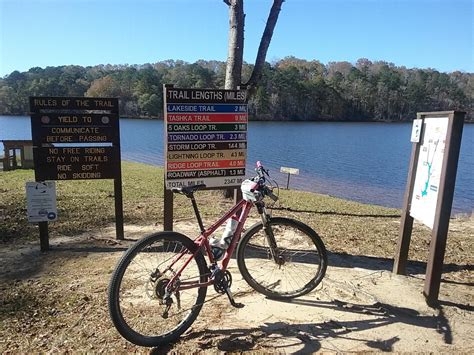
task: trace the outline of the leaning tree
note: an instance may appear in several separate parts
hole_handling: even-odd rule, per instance
[[[263,68],[268,50],[278,18],[284,0],[273,0],[273,2],[260,43],[253,71],[248,82],[242,84],[242,71],[244,44],[244,29],[245,23],[244,0],[222,0],[229,6],[229,29],[228,52],[225,81],[225,89],[235,89],[239,86],[245,86],[250,93],[253,91],[261,77]]]

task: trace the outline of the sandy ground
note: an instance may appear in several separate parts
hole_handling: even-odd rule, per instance
[[[440,305],[436,308],[427,307],[423,294],[424,266],[414,263],[409,266],[410,276],[398,276],[391,273],[392,261],[387,259],[330,253],[327,274],[321,285],[308,295],[286,302],[270,300],[252,290],[241,278],[234,259],[229,266],[234,279],[233,290],[237,301],[246,305],[241,309],[232,308],[225,296],[218,296],[213,289],[209,288],[206,302],[197,320],[177,343],[150,350],[154,353],[179,352],[229,352],[256,351],[265,353],[358,352],[376,351],[461,352],[474,353],[473,268],[454,269],[443,275],[440,296]],[[0,320],[0,352],[75,352],[79,351],[102,352],[150,352],[121,339],[108,318],[106,302],[106,291],[112,269],[124,250],[130,245],[130,241],[118,242],[114,240],[113,227],[93,235],[89,234],[74,238],[55,238],[52,242],[52,252],[40,253],[36,244],[2,248],[0,262],[0,306],[5,309]],[[160,227],[126,226],[126,239],[134,239]],[[188,223],[180,223],[175,230],[186,232],[195,226]]]

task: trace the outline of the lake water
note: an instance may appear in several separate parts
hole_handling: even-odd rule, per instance
[[[247,175],[252,177],[254,161],[261,160],[281,186],[286,186],[286,175],[279,172],[281,166],[299,168],[300,175],[291,177],[290,187],[308,191],[317,192],[362,202],[397,208],[401,208],[406,184],[408,166],[411,150],[410,133],[411,135],[411,123],[362,123],[286,122],[250,122],[248,128],[248,140]],[[155,120],[142,120],[120,119],[122,159],[162,166],[164,161],[163,122]],[[474,162],[474,124],[465,124],[457,176],[453,213],[472,213],[474,206],[473,172]],[[31,139],[30,117],[0,116],[0,139]]]

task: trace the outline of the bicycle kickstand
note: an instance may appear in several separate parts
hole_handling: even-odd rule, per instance
[[[244,304],[235,302],[234,298],[230,289],[230,287],[228,287],[225,289],[225,293],[227,294],[229,301],[233,307],[238,308],[243,308],[245,306]]]

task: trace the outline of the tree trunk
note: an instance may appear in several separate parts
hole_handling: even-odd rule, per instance
[[[225,81],[225,89],[236,89],[241,83],[241,75],[243,60],[244,36],[244,27],[245,17],[243,0],[223,0],[229,7],[229,29],[228,52]]]
[[[245,17],[243,0],[223,0],[229,7],[229,29],[228,52],[225,81],[225,89],[230,90],[234,90],[241,85],[241,76],[243,61],[244,35],[244,27]],[[225,198],[232,198],[235,194],[234,189],[226,189],[222,192]]]

